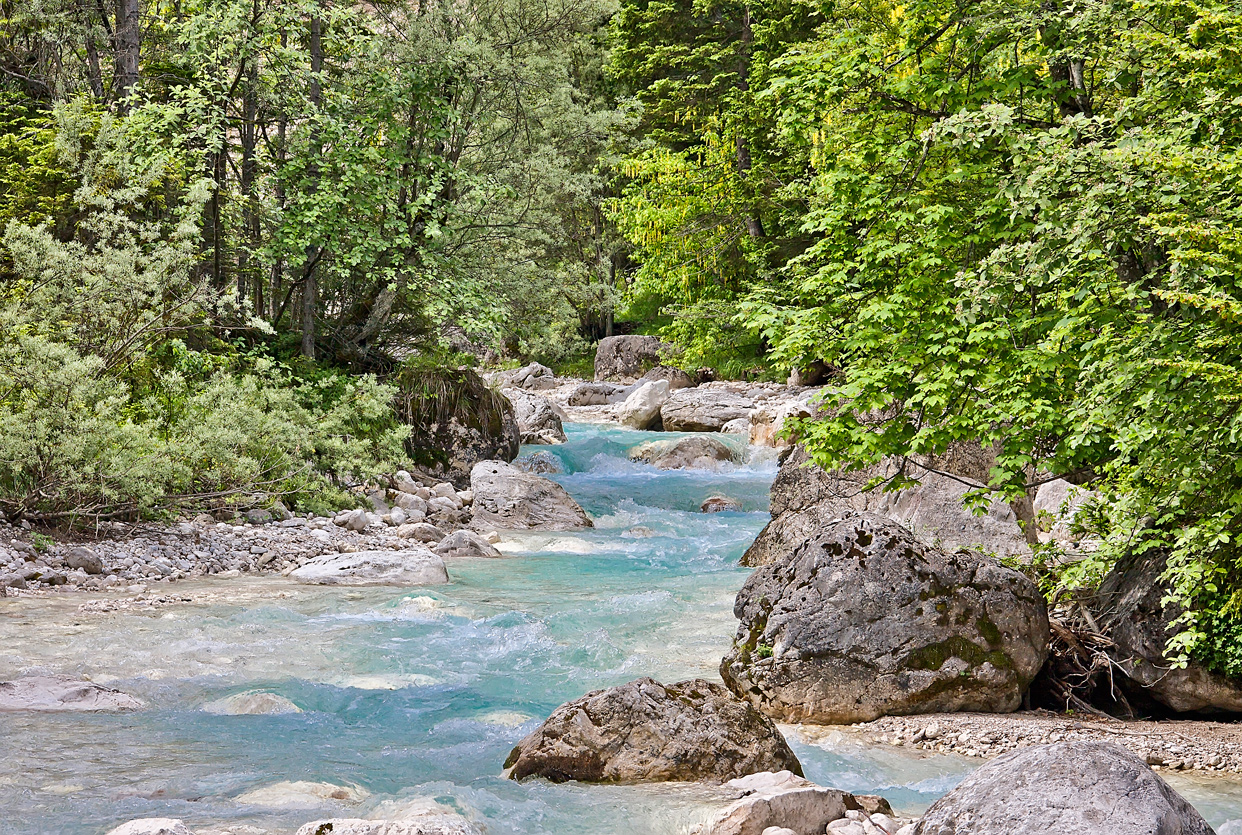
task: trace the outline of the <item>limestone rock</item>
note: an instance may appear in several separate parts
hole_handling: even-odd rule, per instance
[[[510,461],[517,456],[521,441],[513,404],[502,394],[489,388],[473,370],[464,368],[437,372],[429,379],[409,380],[398,374],[397,382],[415,392],[433,390],[438,395],[430,399],[412,394],[398,400],[398,414],[411,429],[405,444],[406,452],[412,461],[432,461],[425,469],[429,478],[450,481],[459,488],[467,487],[471,468],[480,461],[494,459]]]
[[[557,386],[553,370],[535,361],[521,368],[499,372],[492,379],[503,387],[513,387],[523,389],[549,389]]]
[[[79,546],[70,548],[64,559],[65,565],[71,569],[81,570],[90,575],[100,575],[105,573],[105,567],[102,560],[94,551],[89,548]]]
[[[947,553],[921,544],[905,529],[878,515],[865,513],[837,519],[750,576],[737,596],[734,612],[741,622],[733,647],[721,664],[721,675],[730,688],[772,716],[785,720],[833,724],[872,720],[880,716],[950,711],[1010,712],[1018,708],[1024,692],[1046,659],[1049,628],[1045,603],[1036,586],[1023,575],[971,552]]]
[[[650,429],[659,421],[661,408],[668,398],[670,385],[665,379],[646,382],[637,387],[626,399],[618,411],[618,418],[623,425],[640,430]]]
[[[888,478],[896,472],[891,463],[852,472],[828,472],[811,461],[805,449],[798,445],[785,455],[771,489],[771,520],[742,558],[742,565],[761,566],[806,540],[831,521],[848,512],[870,511],[884,516],[910,530],[923,541],[950,550],[965,548],[980,550],[1000,556],[1029,554],[1029,546],[1012,509],[1004,501],[993,501],[985,516],[975,516],[963,506],[962,498],[971,487],[952,478],[928,471],[912,461],[907,463],[907,473],[920,480],[919,485],[899,491],[863,490],[874,477]],[[964,477],[987,476],[988,464],[951,462]]]
[[[512,388],[501,390],[513,405],[522,444],[557,444],[566,442],[567,438],[563,428],[562,417],[549,398],[516,389]]]
[[[423,546],[412,546],[400,551],[385,551],[371,550],[316,557],[288,575],[299,583],[329,585],[382,585],[407,586],[443,584],[449,582],[443,559]]]
[[[748,704],[738,699],[718,684],[697,679],[665,686],[647,677],[617,687],[595,691],[556,709],[546,722],[519,743],[504,764],[513,780],[536,776],[559,782],[574,780],[594,782],[724,781],[760,771],[788,770],[800,775],[802,767],[774,724]]]
[[[716,495],[706,498],[700,506],[700,511],[705,513],[728,512],[736,512],[742,510],[742,504],[737,500],[729,497]]]
[[[1115,743],[1099,741],[1066,741],[1038,747],[1019,749],[994,759],[972,773],[956,788],[934,803],[914,829],[914,835],[1212,835],[1213,831],[1198,812],[1136,756]]]
[[[502,556],[501,552],[480,535],[470,530],[461,529],[453,532],[446,536],[435,546],[434,551],[442,557],[446,558],[474,557],[497,558]]]
[[[604,382],[582,384],[569,394],[565,404],[569,406],[597,406],[624,401],[628,393],[628,388]]]
[[[165,818],[143,818],[129,821],[109,831],[106,835],[193,835],[187,827],[181,820]]]
[[[1142,697],[1150,698],[1176,713],[1242,714],[1242,681],[1212,672],[1193,659],[1183,668],[1172,667],[1164,655],[1169,636],[1169,626],[1183,611],[1176,604],[1162,605],[1162,600],[1169,591],[1168,584],[1160,579],[1165,567],[1165,555],[1156,551],[1119,561],[1100,586],[1096,610],[1110,613],[1099,625],[1115,644],[1111,654],[1130,681],[1122,683]]]
[[[447,816],[440,820],[420,819],[406,821],[402,820],[332,819],[314,821],[306,824],[297,830],[297,835],[362,835],[478,835],[478,829],[463,819]]]
[[[144,706],[144,702],[127,694],[88,682],[61,676],[28,676],[0,683],[0,712],[29,710],[34,711],[115,711],[137,709]]]
[[[594,377],[596,381],[612,381],[633,382],[641,378],[646,372],[661,364],[661,351],[669,348],[656,337],[639,335],[607,336],[599,342],[594,363]]]
[[[541,476],[523,472],[504,462],[487,461],[476,464],[471,473],[471,489],[474,495],[474,513],[472,525],[476,530],[568,530],[593,527],[593,523],[582,509],[559,484]]]
[[[359,786],[349,786],[323,782],[301,781],[283,781],[254,789],[236,797],[238,803],[276,808],[302,808],[319,806],[329,803],[357,804],[369,797],[369,792]]]
[[[431,523],[423,522],[402,525],[394,532],[400,537],[426,543],[438,542],[444,539],[445,535],[441,529]]]
[[[205,712],[218,715],[281,715],[303,712],[294,702],[280,695],[264,692],[248,692],[233,695],[209,702],[202,707]]]
[[[660,365],[648,371],[637,381],[640,385],[650,381],[664,381],[668,383],[670,391],[696,386],[696,381],[690,374],[683,370],[672,366]]]
[[[742,453],[718,438],[703,436],[689,436],[674,440],[659,440],[647,442],[629,450],[628,458],[650,464],[660,469],[700,469],[719,470],[723,465],[740,463]]]
[[[728,422],[741,418],[747,418],[754,403],[750,398],[724,389],[699,387],[690,389],[682,389],[672,393],[660,410],[665,431],[706,432],[719,432]]]
[[[522,472],[538,474],[555,474],[564,472],[564,467],[560,459],[550,451],[542,450],[536,450],[525,454],[514,460],[511,465]]]

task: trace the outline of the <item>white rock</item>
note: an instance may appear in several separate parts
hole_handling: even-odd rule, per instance
[[[236,801],[242,804],[273,807],[295,808],[320,806],[332,802],[355,804],[369,797],[369,792],[357,786],[344,786],[321,782],[297,781],[284,781],[249,791],[237,797]]]
[[[630,427],[644,430],[650,428],[659,416],[662,405],[668,400],[670,387],[668,380],[655,380],[644,383],[632,392],[621,405],[618,410],[618,416],[621,423]]]
[[[398,586],[443,584],[449,582],[445,566],[441,557],[422,546],[412,546],[400,551],[362,551],[317,557],[291,573],[291,577],[300,583],[334,585],[394,585]]]
[[[106,835],[191,835],[190,831],[181,820],[165,818],[145,818],[130,821],[110,830]]]
[[[136,709],[144,706],[144,702],[127,694],[88,682],[60,676],[29,676],[6,682],[0,682],[0,712],[29,710],[36,711],[112,711]]]
[[[426,513],[427,509],[427,502],[418,495],[406,492],[396,492],[393,498],[394,505],[408,512]]]

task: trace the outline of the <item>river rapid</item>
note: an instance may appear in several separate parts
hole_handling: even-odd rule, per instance
[[[78,612],[86,594],[0,600],[0,680],[40,672],[84,677],[138,696],[149,708],[128,714],[0,714],[0,834],[97,835],[128,819],[159,816],[183,819],[192,830],[246,825],[289,834],[306,821],[332,816],[376,817],[416,799],[432,798],[463,813],[488,833],[680,834],[722,804],[720,790],[691,786],[594,786],[504,781],[500,768],[511,747],[562,702],[645,675],[668,682],[694,677],[714,678],[734,632],[733,597],[748,573],[736,561],[766,522],[769,486],[777,468],[770,450],[755,451],[750,464],[728,472],[667,472],[627,461],[628,448],[658,435],[603,426],[568,425],[567,445],[524,449],[555,457],[565,472],[554,475],[596,520],[594,531],[504,536],[505,559],[450,561],[451,585],[423,589],[314,587],[272,577],[182,581],[167,588],[183,602],[145,610]],[[785,728],[809,778],[823,785],[886,796],[900,813],[918,814],[980,761],[866,745],[847,732],[807,735]],[[1242,833],[1242,789],[1233,781],[1181,778],[1174,783],[1224,835]],[[285,715],[216,715],[202,709],[213,701],[250,690],[280,694],[304,711]],[[711,494],[740,500],[743,511],[703,515],[697,508]]]

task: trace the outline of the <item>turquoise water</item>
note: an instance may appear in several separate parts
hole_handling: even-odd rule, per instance
[[[499,777],[507,751],[559,703],[645,674],[667,682],[695,676],[713,677],[734,631],[732,600],[746,575],[736,560],[767,520],[767,492],[776,467],[770,456],[729,472],[663,472],[627,461],[625,451],[654,434],[573,424],[568,445],[539,449],[557,456],[565,472],[555,475],[596,520],[596,530],[508,536],[501,543],[506,559],[451,561],[451,585],[425,589],[334,589],[300,586],[279,578],[182,582],[168,588],[188,601],[150,611],[79,614],[80,596],[0,601],[0,679],[37,672],[86,676],[142,697],[150,708],[122,715],[0,714],[0,833],[98,833],[126,819],[151,816],[182,817],[192,829],[240,823],[288,834],[306,821],[329,816],[377,816],[406,800],[430,797],[461,810],[492,835],[507,833],[679,833],[720,805],[719,792],[705,787],[517,784]],[[977,761],[866,747],[839,733],[809,743],[790,733],[809,778],[826,785],[885,794],[901,812],[916,813],[954,785]],[[253,689],[284,695],[305,712],[281,716],[217,716],[201,710],[206,702]],[[1185,788],[1216,825],[1242,816],[1232,785],[1218,781]],[[324,783],[348,789],[353,802],[261,793],[287,780]],[[715,493],[739,499],[743,512],[705,515],[696,511],[701,500]]]

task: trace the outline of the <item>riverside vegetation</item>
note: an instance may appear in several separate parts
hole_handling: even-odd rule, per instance
[[[617,459],[666,475],[775,465],[770,518],[741,558],[756,573],[733,586],[741,625],[719,671],[732,695],[702,680],[603,691],[610,718],[638,709],[639,693],[714,693],[697,711],[741,716],[785,746],[771,721],[872,722],[918,750],[968,747],[973,730],[933,746],[925,723],[886,725],[884,716],[1042,706],[1089,716],[1235,718],[1242,710],[1242,289],[1242,153],[1242,9],[1221,0],[694,2],[587,0],[107,2],[0,2],[0,597],[39,598],[53,588],[121,592],[83,612],[156,611],[181,599],[141,584],[275,572],[305,584],[451,584],[454,560],[495,559],[506,531],[587,534],[600,518],[559,483],[588,468],[521,445],[565,445],[567,423],[614,423],[647,433]],[[794,829],[869,832],[887,812],[778,776],[737,792],[808,815]],[[625,765],[605,764],[535,730],[522,743],[552,764],[521,774],[632,773],[624,739],[607,749]],[[1232,771],[1237,758],[1209,746],[1192,755],[1139,751],[1153,765]],[[759,514],[723,482],[691,511]],[[1107,746],[1091,749],[1148,793],[1169,789]],[[754,827],[753,802],[708,826]],[[726,751],[737,723],[700,729]],[[990,798],[989,770],[960,797]],[[1172,790],[1154,816],[1184,814]]]

